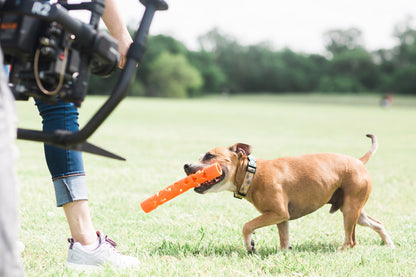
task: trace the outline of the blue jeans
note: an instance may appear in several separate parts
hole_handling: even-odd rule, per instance
[[[58,207],[70,202],[78,200],[86,200],[88,197],[86,186],[85,173],[83,164],[82,153],[78,151],[67,150],[49,145],[45,144],[44,149],[46,159],[49,170],[51,174],[54,185],[57,204]],[[36,100],[36,104],[42,118],[43,131],[53,131],[59,129],[75,132],[79,130],[78,117],[78,109],[71,103],[60,101],[55,105],[47,104],[40,100]]]

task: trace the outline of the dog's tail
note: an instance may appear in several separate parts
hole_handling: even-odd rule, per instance
[[[378,147],[378,143],[377,138],[376,136],[371,134],[367,134],[366,136],[372,139],[372,145],[369,151],[363,156],[359,159],[365,164],[366,164],[372,155],[377,151]]]

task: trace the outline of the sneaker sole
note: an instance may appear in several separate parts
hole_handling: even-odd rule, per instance
[[[82,271],[96,271],[102,269],[103,267],[98,265],[98,266],[93,265],[79,264],[67,262],[66,265],[66,267],[73,270]]]

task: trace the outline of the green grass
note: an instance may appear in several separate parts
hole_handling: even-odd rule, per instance
[[[108,268],[91,276],[343,276],[416,276],[416,270],[416,208],[416,98],[397,96],[391,109],[380,108],[378,96],[327,96],[314,94],[306,95],[212,97],[203,99],[176,100],[132,98],[126,99],[92,137],[91,142],[126,157],[127,163],[84,154],[90,198],[90,205],[95,227],[105,232],[119,244],[118,249],[123,253],[138,257],[142,262],[141,269],[116,272]],[[254,156],[269,159],[277,157],[325,151],[342,153],[359,157],[370,148],[370,140],[364,136],[367,132],[378,135],[380,148],[367,165],[374,181],[373,190],[365,209],[369,214],[382,221],[396,245],[394,250],[382,246],[380,238],[372,230],[359,226],[357,232],[358,245],[352,250],[338,253],[337,248],[343,243],[344,235],[341,213],[328,214],[328,205],[314,213],[290,223],[291,251],[279,251],[279,237],[275,225],[259,229],[254,236],[258,253],[254,255],[247,255],[241,233],[244,223],[259,215],[249,202],[235,199],[230,192],[202,195],[188,191],[146,215],[140,208],[140,202],[160,189],[185,176],[182,168],[185,163],[195,161],[200,154],[216,146],[228,146],[238,142],[250,143],[254,148]],[[78,276],[77,272],[65,270],[69,231],[62,209],[55,207],[54,192],[43,156],[43,147],[40,143],[17,141],[21,152],[18,167],[20,182],[21,240],[26,247],[22,255],[27,276]],[[32,102],[18,102],[20,126],[39,129],[41,121]],[[85,123],[105,99],[100,97],[88,97],[81,109],[81,122]]]

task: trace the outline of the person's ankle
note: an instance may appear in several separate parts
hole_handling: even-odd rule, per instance
[[[98,248],[100,244],[100,241],[98,237],[97,237],[95,242],[91,244],[86,244],[88,245],[81,244],[84,249],[90,251],[92,251]]]
[[[74,235],[73,238],[75,242],[79,242],[82,246],[85,246],[93,244],[99,243],[99,240],[97,235],[95,231],[91,234],[92,233],[85,234],[87,233]]]

